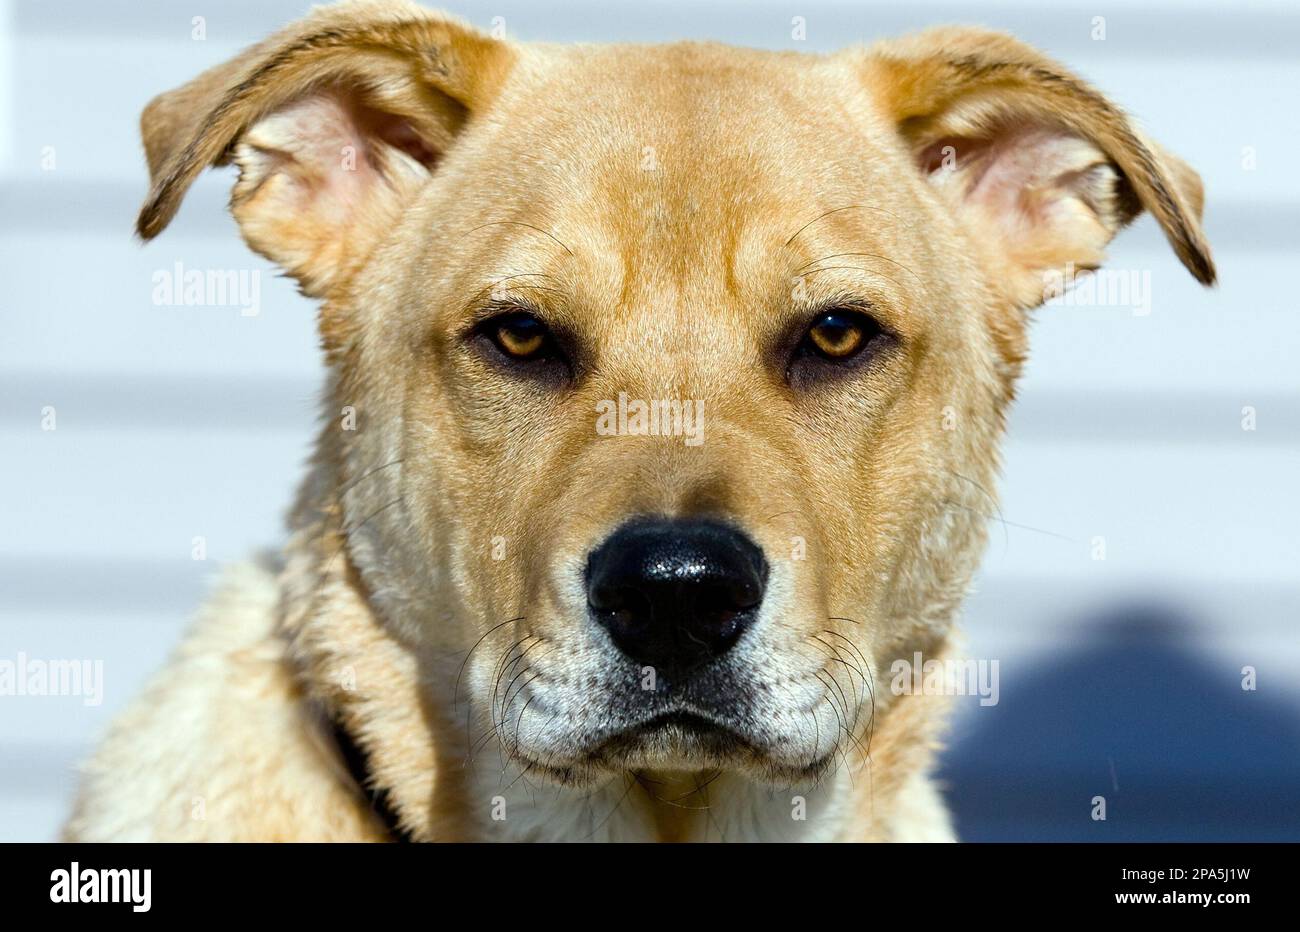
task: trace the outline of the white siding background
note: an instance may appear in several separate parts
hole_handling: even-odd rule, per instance
[[[1002,702],[993,710],[964,705],[945,772],[967,837],[1300,837],[1300,642],[1295,634],[1300,606],[1300,320],[1294,288],[1299,240],[1300,19],[1294,3],[811,2],[450,2],[448,7],[487,29],[501,15],[515,37],[556,40],[717,38],[738,44],[823,50],[946,21],[1006,27],[1073,66],[1139,116],[1154,137],[1198,167],[1208,188],[1207,226],[1223,284],[1206,293],[1181,269],[1148,218],[1118,238],[1112,267],[1150,271],[1153,310],[1059,307],[1042,310],[1007,446],[1002,511],[965,623],[970,656],[1000,660]],[[79,698],[0,698],[0,840],[52,839],[73,791],[74,765],[175,643],[220,563],[280,539],[281,520],[307,451],[320,372],[310,303],[243,246],[224,210],[230,175],[205,176],[166,235],[146,248],[131,238],[131,224],[147,184],[136,124],[142,105],[303,12],[298,0],[215,0],[209,3],[0,0],[0,658],[102,658],[106,684],[103,705],[87,709]],[[151,275],[178,260],[191,268],[262,269],[261,312],[153,306]],[[1112,800],[1108,824],[1087,819],[1094,792]],[[1241,692],[1240,668],[1257,667],[1259,691]],[[790,41],[790,19],[807,18],[807,42]],[[190,560],[192,537],[207,539],[208,561]],[[191,17],[205,15],[207,40],[191,39]],[[57,408],[57,431],[40,429],[45,405]],[[1090,559],[1093,536],[1106,537],[1107,560]],[[1242,431],[1242,407],[1257,409],[1257,430]],[[1106,40],[1092,39],[1095,15],[1106,16]]]

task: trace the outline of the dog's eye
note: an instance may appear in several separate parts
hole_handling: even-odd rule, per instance
[[[559,385],[574,375],[569,354],[562,345],[563,339],[557,336],[539,316],[526,308],[515,306],[504,309],[499,313],[477,324],[470,333],[470,340],[489,361],[517,376]]]
[[[523,361],[541,358],[553,349],[549,332],[544,323],[528,312],[514,312],[490,321],[487,330],[497,347],[510,358]]]
[[[810,325],[800,347],[801,353],[810,354],[831,362],[843,362],[853,359],[885,333],[882,328],[867,314],[853,308],[835,308],[821,313]]]
[[[837,307],[820,312],[808,327],[795,349],[787,375],[792,384],[806,384],[841,371],[856,368],[872,358],[895,338],[867,313],[852,307]]]

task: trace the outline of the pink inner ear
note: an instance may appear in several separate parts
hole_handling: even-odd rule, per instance
[[[240,172],[231,205],[248,242],[297,277],[309,294],[321,295],[362,252],[362,244],[380,236],[407,196],[427,180],[436,155],[406,120],[365,105],[358,94],[339,88],[325,88],[301,98],[257,121],[241,138],[234,153]]]
[[[357,94],[333,87],[310,94],[261,119],[249,132],[244,140],[259,156],[243,163],[250,188],[276,174],[282,177],[280,192],[283,210],[300,214],[310,210],[317,219],[331,223],[346,223],[379,182],[396,180],[388,176],[401,169],[399,152],[428,169],[436,160],[436,155],[406,119],[366,106]]]
[[[920,166],[937,186],[954,191],[959,197],[999,223],[1008,237],[1017,238],[1041,234],[1055,224],[1072,222],[1081,207],[1100,213],[1113,190],[1115,175],[1106,157],[1097,147],[1080,136],[1052,127],[1030,124],[1002,126],[985,138],[949,136],[930,143],[917,155]]]
[[[293,192],[294,210],[301,211],[311,202],[319,212],[340,220],[351,210],[378,176],[370,146],[354,116],[354,111],[338,94],[323,92],[298,100],[258,122],[244,140],[264,157],[245,167],[257,181],[279,174],[292,184],[280,190],[285,194]]]

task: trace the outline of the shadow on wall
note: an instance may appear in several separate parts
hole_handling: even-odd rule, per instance
[[[1002,677],[999,705],[981,709],[947,752],[940,775],[963,841],[1295,841],[1300,839],[1300,721],[1290,706],[1270,699],[1266,683],[1253,692],[1242,688],[1241,663],[1227,661],[1216,667],[1182,645],[1192,620],[1164,608],[1141,607],[1115,611],[1091,626],[1098,636],[1078,649],[1021,677]],[[1105,796],[1106,821],[1092,819],[1095,796]]]

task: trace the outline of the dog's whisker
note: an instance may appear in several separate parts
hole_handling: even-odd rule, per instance
[[[491,725],[485,730],[485,732],[473,741],[472,750],[471,763],[474,756],[485,747],[496,734],[496,724],[494,720]]]
[[[829,271],[856,271],[864,273],[868,275],[877,275],[890,281],[901,289],[904,287],[899,282],[891,276],[879,271],[863,268],[859,266],[841,265],[835,266],[825,266],[804,271],[799,274],[802,276],[807,276]]]
[[[472,654],[491,634],[507,625],[525,621],[525,615],[500,622],[488,629],[475,643],[466,654],[459,667],[453,693],[453,703],[457,704],[462,676]]]
[[[508,712],[512,701],[517,701],[529,684],[535,680],[541,677],[541,673],[536,671],[531,665],[525,665],[515,676],[506,688],[501,706],[500,725],[504,728]],[[519,677],[527,675],[534,672],[534,676],[522,683],[512,699],[510,693]]]
[[[839,693],[842,703],[844,695],[838,684],[834,680],[832,675],[824,671],[819,671],[815,674],[819,680],[828,686],[828,689],[833,689]],[[839,729],[847,733],[847,729],[845,725],[845,720],[841,712],[842,706],[834,701],[834,696],[831,694],[831,708],[835,715]],[[830,677],[829,681],[822,677]]]
[[[381,472],[404,462],[404,459],[399,457],[381,465],[367,470],[341,487],[338,493],[340,499],[363,481]]]
[[[845,720],[850,717],[846,714],[840,721],[840,725],[846,736],[865,756],[868,748],[863,747],[860,739],[856,733],[859,719],[859,711],[861,704],[861,697],[853,712],[851,725],[846,725]],[[846,662],[837,653],[830,659],[839,659],[850,672],[850,680],[852,672],[856,671],[865,685],[868,677],[857,666]],[[821,672],[831,677],[832,682],[839,688],[838,680],[834,674],[824,668]],[[843,703],[842,708],[847,706],[847,696],[840,688],[840,696]],[[833,652],[833,647],[820,639],[815,638]],[[873,694],[871,719],[874,720],[874,696]]]
[[[529,787],[531,793],[531,786],[525,778],[530,771],[536,766],[536,762],[529,762],[526,766],[522,768],[517,776],[504,788],[507,792],[512,789],[520,780],[524,781],[526,787]]]
[[[533,665],[527,664],[516,672],[506,687],[501,701],[499,718],[504,726],[507,711],[513,701],[517,700],[530,683],[542,676],[541,672],[537,670],[535,676],[521,684],[518,691],[512,699],[510,695],[515,683],[523,676],[536,669]],[[539,644],[547,642],[545,638],[539,638],[512,661],[512,665],[518,662]],[[554,650],[554,644],[550,649]]]
[[[359,522],[352,526],[341,530],[342,541],[329,560],[320,575],[321,585],[328,578],[334,563],[347,548],[352,536],[363,528],[372,520],[389,509],[405,501],[404,496],[399,496],[376,509]]]
[[[585,838],[593,838],[596,834],[622,806],[626,800],[632,789],[636,785],[635,780],[628,779],[626,788],[623,794],[613,808],[603,817],[599,823],[594,826]],[[629,776],[625,771],[624,775],[625,779]]]
[[[514,748],[518,749],[520,742],[520,733],[524,717],[529,707],[537,697],[535,692],[528,699],[524,704],[517,719],[513,743]],[[542,676],[539,672],[536,677],[527,681],[530,684]]]
[[[559,279],[545,273],[531,272],[522,272],[500,277],[473,294],[468,304],[473,305],[482,300],[483,296],[493,293],[504,283],[524,278],[540,278],[552,280],[558,283]],[[525,283],[517,289],[518,291],[557,295],[563,297],[568,297],[567,292],[562,288],[530,283]]]
[[[863,690],[859,698],[859,706],[870,694],[874,709],[874,678],[870,661],[866,657],[858,646],[850,639],[838,632],[828,628],[824,629],[824,633],[841,639],[854,654],[861,664],[860,668],[855,665],[856,670],[863,681]]]
[[[522,718],[535,695],[523,704],[516,725],[514,742],[508,740],[509,699],[505,701],[501,710],[500,720],[494,722],[494,731],[498,738],[499,749],[502,755],[501,770],[502,780],[510,765],[519,759],[519,745],[518,736],[519,730],[522,726]],[[515,698],[519,698],[528,684],[541,677],[539,672],[522,686]],[[531,672],[531,667],[525,669]]]
[[[996,521],[1006,527],[1029,531],[1073,543],[1080,543],[1077,539],[1052,531],[1005,520],[1000,517],[996,517],[961,503],[947,500],[942,503],[946,506],[959,508],[990,521]]]
[[[541,639],[537,639],[535,635],[530,635],[525,639],[535,639],[527,647],[517,651],[515,655],[501,671],[500,678],[502,680],[511,675],[511,671],[518,667],[519,672],[515,673],[506,686],[502,699],[502,707],[507,704],[510,691],[517,680],[520,672],[528,669],[528,665],[519,666],[532,648],[543,642]],[[522,647],[522,642],[517,646]]]
[[[886,214],[892,218],[897,219],[895,214],[883,208],[870,205],[852,204],[829,210],[803,225],[797,232],[786,241],[784,245],[788,247],[804,232],[813,225],[835,214],[846,211],[858,209],[875,211]]]
[[[794,509],[780,512],[779,512],[764,519],[764,524],[773,521],[777,518],[792,515],[797,515],[801,517],[807,518],[806,513],[800,510]]]
[[[811,635],[811,639],[815,640],[820,644],[828,649],[832,654],[831,659],[844,665],[850,670],[855,672],[861,677],[865,678],[863,671],[858,667],[857,663],[844,659],[840,648],[835,645],[821,639],[820,634],[825,633],[835,633],[828,629],[823,629],[821,632]]]
[[[519,646],[532,635],[527,634],[512,643],[495,663],[491,677],[493,688],[488,704],[487,715],[490,726],[479,739],[472,739],[470,732],[472,725],[472,707],[467,703],[466,710],[466,727],[467,753],[468,761],[472,764],[478,753],[487,743],[495,732],[497,713],[496,699],[503,674],[504,667]]]
[[[821,673],[829,677],[832,685],[838,695],[838,708],[843,712],[843,719],[841,725],[846,731],[848,730],[847,721],[849,717],[849,703],[847,698],[847,694],[839,682],[835,672],[829,670],[829,660],[827,665],[822,668]],[[832,656],[831,660],[837,659]]]
[[[727,839],[722,826],[717,820],[712,809],[708,788],[713,780],[707,781],[701,785],[696,775],[693,779],[696,785],[696,790],[703,798],[703,808],[707,824],[712,825],[717,833],[719,841],[725,843]]]
[[[818,635],[814,634],[812,639],[823,645],[830,652],[830,656],[827,662],[836,661],[843,664],[851,670],[853,669],[839,654],[835,647],[822,640]],[[847,696],[839,686],[838,681],[834,676],[834,674],[830,674],[840,694],[846,713],[848,704]]]
[[[316,575],[315,593],[311,596],[312,613],[319,611],[320,600],[327,598],[328,589],[326,583],[332,573],[335,562],[347,549],[353,535],[364,527],[377,516],[405,500],[403,496],[399,496],[372,512],[364,519],[353,526],[340,529],[338,533],[341,538],[337,547],[324,566]]]
[[[837,738],[832,750],[831,759],[838,758],[838,762],[830,772],[830,776],[839,772],[841,768],[848,777],[851,786],[856,786],[856,770],[850,762],[843,742],[838,739],[838,734],[842,734],[861,749],[858,741],[851,731],[841,725],[837,734]],[[818,779],[819,784],[829,774],[821,774]]]
[[[716,769],[712,776],[702,783],[695,781],[695,785],[690,789],[676,796],[664,797],[655,792],[654,787],[663,785],[662,781],[655,780],[644,775],[635,772],[631,773],[645,792],[647,797],[654,802],[689,811],[707,811],[710,807],[706,798],[704,804],[697,806],[684,804],[683,801],[702,794],[709,786],[723,775],[723,769]]]
[[[999,501],[996,496],[980,483],[951,469],[945,467],[945,472],[975,488],[989,504],[996,515],[996,520],[1002,527],[1004,538],[1004,553],[1009,550],[1010,543],[1009,530],[1004,518]]]
[[[499,225],[514,225],[524,227],[532,230],[549,238],[563,249],[571,258],[575,254],[562,242],[550,232],[525,221],[513,220],[500,220],[498,221],[490,221],[472,229],[468,232],[472,233],[490,226]]]
[[[845,659],[838,648],[832,645],[836,652],[834,659],[844,666],[849,682],[849,691],[853,693],[855,697],[852,710],[851,728],[856,730],[859,721],[862,704],[865,692],[864,688],[854,689],[854,674],[856,674],[859,681],[865,685],[866,675],[856,662],[851,659]]]
[[[487,712],[489,721],[495,723],[496,719],[497,701],[505,664],[521,641],[517,641],[510,645],[494,665],[491,677],[493,685],[489,698]]]
[[[858,252],[846,252],[831,255],[810,261],[796,270],[796,275],[803,273],[812,266],[817,265],[823,262],[841,258],[871,258],[887,262],[909,273],[919,282],[923,282],[919,275],[911,268],[888,257],[874,253]]]
[[[871,668],[871,663],[855,642],[840,632],[830,628],[826,628],[821,632],[838,638],[846,644],[848,649],[852,651],[862,666],[858,673],[869,672]],[[861,624],[851,619],[837,618],[832,616],[828,620],[839,620],[848,621],[855,624]]]
[[[493,676],[493,688],[489,703],[494,718],[502,680],[507,674],[508,669],[520,658],[514,655],[524,643],[534,636],[530,633],[525,635],[510,645],[503,653],[494,667]]]
[[[839,686],[837,680],[834,680],[834,674],[830,674],[828,669],[831,662],[840,659],[835,652],[830,646],[823,643],[812,643],[811,645],[822,652],[821,658],[816,672],[823,672],[831,675],[834,682],[836,691],[843,695],[843,690]]]

